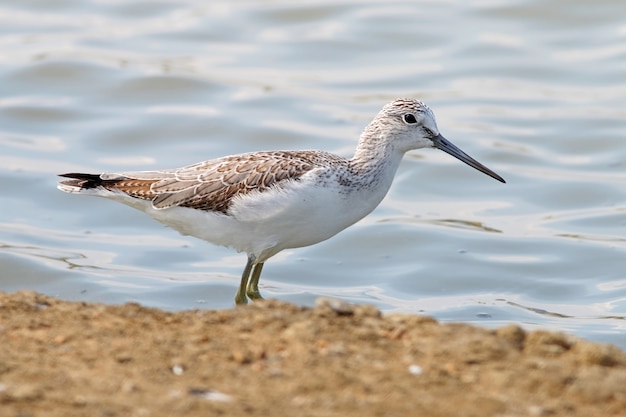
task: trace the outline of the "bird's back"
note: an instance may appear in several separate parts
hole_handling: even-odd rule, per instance
[[[330,153],[318,151],[268,151],[234,155],[206,161],[176,169],[98,174],[71,173],[60,175],[70,179],[59,182],[59,189],[66,192],[92,194],[113,198],[115,194],[123,194],[134,199],[151,201],[153,208],[159,210],[176,206],[185,207],[227,214],[235,197],[245,195],[251,192],[262,192],[289,180],[297,181],[305,174],[314,169],[344,163],[344,159]]]

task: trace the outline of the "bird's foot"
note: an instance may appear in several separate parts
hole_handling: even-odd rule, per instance
[[[264,299],[261,294],[258,288],[254,290],[248,290],[247,294],[248,298],[249,298],[254,301],[255,300],[260,300]]]
[[[244,305],[248,303],[248,301],[247,297],[245,293],[237,292],[235,299],[236,306],[237,305]]]

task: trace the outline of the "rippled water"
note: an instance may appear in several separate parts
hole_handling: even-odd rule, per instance
[[[246,256],[177,234],[130,208],[105,200],[64,194],[56,190],[56,173],[78,171],[94,172],[170,168],[232,153],[265,149],[324,149],[350,157],[361,130],[387,101],[402,95],[421,98],[435,110],[442,133],[508,180],[505,186],[432,149],[407,154],[389,195],[373,214],[334,238],[316,246],[283,252],[268,262],[260,285],[264,295],[308,305],[320,294],[375,304],[386,311],[423,312],[446,321],[473,322],[489,326],[513,322],[528,328],[558,329],[626,348],[626,78],[626,6],[620,0],[595,2],[483,1],[467,6],[457,2],[257,2],[32,0],[0,4],[0,179],[2,186],[0,233],[1,290],[33,289],[65,299],[117,303],[129,301],[170,309],[230,307]]]

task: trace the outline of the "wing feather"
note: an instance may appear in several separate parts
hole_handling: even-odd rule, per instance
[[[299,180],[301,176],[315,168],[339,164],[347,164],[346,160],[326,152],[312,151],[270,151],[235,155],[207,161],[181,168],[167,170],[118,173],[109,173],[98,176],[90,176],[85,181],[85,174],[71,174],[75,182],[88,182],[92,186],[101,186],[110,190],[122,192],[136,198],[151,200],[154,209],[164,209],[175,206],[179,206],[219,212],[226,214],[234,197],[254,191],[262,192],[272,187],[280,186],[284,181]]]

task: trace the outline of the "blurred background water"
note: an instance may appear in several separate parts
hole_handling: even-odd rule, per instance
[[[421,98],[434,109],[442,133],[471,155],[506,178],[505,186],[438,151],[419,150],[406,155],[389,195],[372,215],[325,243],[281,253],[267,263],[261,285],[263,295],[310,306],[318,296],[333,296],[357,303],[372,303],[388,312],[426,313],[444,321],[472,322],[487,326],[517,323],[528,329],[554,329],[626,347],[626,3],[616,0],[589,2],[519,0],[466,2],[456,1],[377,2],[373,1],[237,1],[6,0],[0,4],[0,266],[0,291],[31,289],[65,299],[117,303],[130,301],[171,310],[230,308],[246,256],[175,233],[141,213],[111,201],[65,194],[56,189],[56,173],[143,170],[176,167],[237,152],[272,149],[323,149],[350,157],[361,130],[387,101],[403,96]]]

